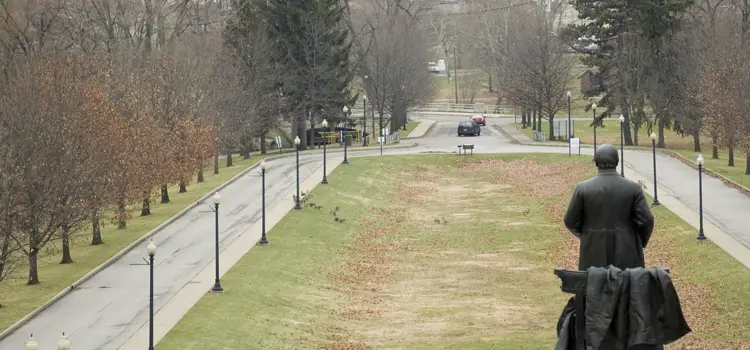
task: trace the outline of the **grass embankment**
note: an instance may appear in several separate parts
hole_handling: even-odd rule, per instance
[[[724,149],[719,151],[720,160],[711,159],[712,145],[706,137],[701,139],[701,152],[694,152],[694,142],[691,136],[684,137],[671,130],[665,130],[665,148],[681,155],[695,162],[699,153],[704,156],[706,168],[724,176],[746,187],[750,187],[750,175],[745,175],[746,163],[746,153],[740,150],[735,150],[735,167],[728,166],[728,152]],[[604,120],[604,127],[597,127],[597,145],[608,143],[615,145],[620,145],[620,123],[616,120]],[[589,121],[577,120],[573,122],[574,136],[580,138],[583,144],[593,145],[593,129]],[[651,148],[651,141],[645,127],[638,131],[639,146]],[[526,135],[533,139],[533,132],[532,128],[520,129],[520,124],[513,124]],[[549,140],[549,124],[543,120],[542,131]]]
[[[260,159],[260,155],[253,155],[249,160],[243,160],[239,157],[234,157],[234,166],[226,168],[226,159],[220,159],[220,174],[213,175],[213,164],[205,168],[205,182],[201,183],[190,182],[186,193],[178,193],[178,186],[169,187],[169,191],[171,203],[160,205],[158,196],[152,197],[151,216],[139,217],[140,205],[130,207],[133,218],[127,222],[127,229],[117,230],[116,222],[109,221],[114,215],[103,218],[101,231],[104,244],[95,246],[91,245],[91,227],[83,227],[71,236],[71,255],[75,263],[60,265],[61,255],[59,239],[51,241],[40,254],[38,262],[40,284],[31,286],[27,285],[27,267],[22,263],[12,275],[0,283],[0,300],[2,304],[0,323],[0,329],[5,329],[35,309],[93,269],[133,242],[185,208],[212,190]]]
[[[293,211],[269,232],[270,246],[256,247],[223,277],[224,294],[207,294],[159,344],[159,349],[369,349],[373,348],[458,349],[550,349],[556,338],[554,327],[568,295],[561,293],[553,267],[575,268],[577,261],[577,241],[563,229],[560,222],[574,183],[594,173],[589,157],[561,158],[554,155],[477,155],[473,156],[433,155],[427,156],[384,157],[339,168],[329,177],[331,185],[314,188],[312,200],[324,209]],[[647,254],[648,264],[670,267],[693,333],[668,349],[738,349],[750,342],[750,272],[709,241],[696,243],[696,231],[663,207],[656,207],[657,227]],[[337,206],[344,223],[337,222],[328,211]]]

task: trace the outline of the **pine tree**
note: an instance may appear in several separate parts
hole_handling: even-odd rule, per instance
[[[598,118],[597,122],[612,113],[618,105],[626,119],[626,125],[629,125],[628,106],[628,99],[617,76],[619,67],[616,59],[618,54],[618,42],[627,36],[636,40],[647,41],[651,48],[651,59],[658,63],[662,54],[660,50],[663,40],[673,33],[686,10],[693,4],[693,0],[635,0],[631,1],[611,0],[572,0],[572,4],[585,24],[571,24],[566,34],[571,41],[576,42],[582,37],[584,45],[594,43],[598,45],[598,49],[583,60],[586,65],[599,67],[599,90],[604,93],[602,98],[597,104],[607,108]],[[628,126],[625,130],[625,143],[629,145],[634,143]]]
[[[259,18],[268,24],[268,35],[274,40],[276,60],[283,66],[284,76],[280,82],[284,94],[287,110],[292,116],[296,128],[292,134],[297,134],[306,146],[306,117],[308,117],[313,128],[316,122],[325,118],[335,122],[342,118],[341,108],[345,105],[350,105],[354,100],[349,89],[353,74],[349,57],[351,46],[350,36],[346,22],[344,4],[338,0],[269,0],[260,6]]]

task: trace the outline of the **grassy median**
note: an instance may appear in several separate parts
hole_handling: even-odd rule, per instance
[[[574,267],[577,262],[577,241],[560,226],[573,184],[595,173],[588,156],[517,155],[431,155],[371,158],[338,168],[329,178],[330,185],[313,189],[311,201],[324,208],[293,211],[269,232],[270,245],[251,249],[221,280],[226,290],[223,294],[207,294],[157,346],[161,349],[371,349],[375,348],[444,349],[550,349],[555,341],[555,324],[568,295],[561,293],[553,267]],[[732,349],[750,345],[750,288],[750,272],[711,242],[695,242],[696,231],[663,207],[656,208],[657,228],[647,253],[648,264],[670,267],[688,320],[695,331],[669,349]]]

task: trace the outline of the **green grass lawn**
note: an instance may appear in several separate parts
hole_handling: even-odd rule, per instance
[[[102,218],[102,235],[104,244],[95,246],[90,245],[91,239],[90,227],[85,227],[72,235],[70,243],[72,257],[75,263],[60,265],[61,253],[58,240],[51,241],[39,256],[39,272],[40,284],[31,286],[26,285],[27,267],[23,264],[7,279],[0,283],[0,299],[2,303],[0,329],[6,328],[29,313],[81,277],[148,232],[233,176],[259,160],[260,155],[253,155],[249,160],[242,160],[240,156],[234,158],[234,167],[226,168],[226,159],[220,159],[220,174],[213,175],[213,164],[205,168],[205,182],[199,184],[192,182],[188,185],[188,193],[178,193],[178,186],[169,187],[171,204],[159,204],[159,197],[153,197],[154,201],[151,205],[151,216],[139,217],[140,206],[129,208],[134,210],[132,219],[128,221],[126,230],[117,230],[115,225]]]
[[[561,158],[554,155],[514,155],[444,155],[385,157],[337,168],[329,178],[334,185],[314,188],[312,200],[324,209],[292,211],[268,233],[271,245],[253,248],[222,280],[226,290],[223,294],[207,294],[157,346],[161,349],[359,349],[382,348],[428,349],[550,349],[556,340],[554,326],[568,296],[559,291],[559,280],[551,273],[554,267],[574,267],[577,262],[577,242],[559,223],[574,183],[594,174],[589,157]],[[750,272],[711,242],[695,242],[696,231],[663,207],[656,207],[657,227],[647,254],[648,265],[669,266],[693,333],[676,344],[676,348],[725,349],[750,345]],[[336,222],[328,210],[337,206],[344,223]],[[483,184],[481,188],[461,181],[468,177]],[[399,192],[382,190],[396,186]]]
[[[711,145],[707,137],[701,139],[701,152],[694,152],[694,142],[692,136],[684,137],[671,130],[665,130],[665,148],[680,154],[689,159],[695,161],[699,153],[704,156],[706,168],[716,172],[746,187],[750,187],[750,175],[745,175],[746,158],[745,151],[735,150],[735,167],[728,167],[728,153],[726,149],[721,149],[718,160],[711,159]],[[620,123],[616,120],[604,120],[604,127],[598,127],[596,131],[597,135],[597,145],[608,143],[615,145],[620,145]],[[593,129],[588,121],[577,120],[573,121],[574,127],[574,136],[580,138],[583,144],[593,145]],[[638,133],[639,145],[646,147],[651,147],[651,141],[645,129],[641,129]],[[533,131],[530,127],[525,129],[520,129],[520,123],[515,123],[516,127],[529,137],[533,138]],[[543,121],[542,131],[547,139],[549,138],[549,125],[547,121]]]

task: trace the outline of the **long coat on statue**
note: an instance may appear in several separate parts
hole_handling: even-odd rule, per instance
[[[599,174],[576,185],[568,208],[564,218],[564,223],[569,230],[580,239],[579,270],[584,271],[591,267],[605,267],[612,265],[622,269],[638,267],[644,267],[644,257],[643,250],[649,241],[654,225],[654,219],[640,185],[621,177],[616,168],[619,158],[616,150],[610,145],[603,145],[596,153],[595,160],[599,169]]]

